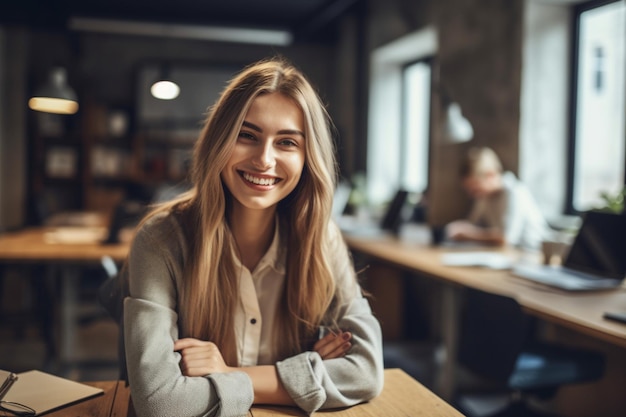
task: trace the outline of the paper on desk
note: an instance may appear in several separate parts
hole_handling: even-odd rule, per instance
[[[35,410],[38,416],[51,410],[71,404],[94,396],[103,393],[102,389],[94,387],[36,370],[18,373],[18,379],[10,389],[4,398],[5,401],[16,402],[27,406]],[[0,379],[4,380],[9,372],[0,370]]]
[[[442,264],[448,266],[473,266],[494,269],[508,269],[512,267],[513,261],[510,256],[501,253],[491,252],[473,252],[460,252],[443,254],[441,258]]]
[[[59,227],[44,234],[44,240],[46,243],[81,244],[97,243],[105,239],[108,231],[107,227]]]

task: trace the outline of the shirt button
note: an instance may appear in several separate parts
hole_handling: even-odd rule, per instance
[[[256,318],[252,318],[250,321],[250,323],[254,325],[254,323],[255,325],[257,321]]]

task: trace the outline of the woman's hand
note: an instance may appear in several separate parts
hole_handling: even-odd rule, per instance
[[[316,342],[313,348],[313,350],[319,354],[324,360],[337,358],[345,356],[345,355],[352,345],[350,341],[352,336],[350,332],[339,331],[335,333],[331,332]]]
[[[489,245],[503,246],[505,243],[505,239],[503,233],[499,230],[495,228],[485,228],[479,227],[465,220],[459,220],[448,224],[447,229],[448,236],[453,240],[462,241],[471,241],[478,242]]]
[[[468,240],[472,240],[477,234],[477,227],[468,221],[464,220],[457,220],[448,224],[446,228],[446,232],[451,239],[461,241]]]
[[[204,376],[214,373],[226,373],[231,371],[231,368],[227,366],[218,348],[214,343],[192,338],[184,338],[177,340],[174,344],[174,350],[179,352],[181,355],[180,365],[183,375],[191,377]]]

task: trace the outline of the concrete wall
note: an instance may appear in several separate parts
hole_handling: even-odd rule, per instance
[[[369,0],[366,49],[370,54],[374,49],[399,37],[432,25],[439,35],[436,70],[440,81],[453,99],[460,104],[465,115],[473,124],[475,135],[471,143],[459,145],[445,145],[442,139],[442,106],[434,108],[432,128],[434,142],[431,163],[432,208],[430,221],[435,224],[441,224],[465,214],[469,203],[459,184],[457,167],[469,146],[480,145],[490,146],[501,155],[505,168],[517,172],[518,168],[518,138],[520,111],[521,55],[523,20],[523,0],[428,0],[417,2],[406,0]]]
[[[26,81],[27,34],[20,30],[0,28],[0,231],[14,229],[23,225],[25,218],[26,185],[27,181],[26,161],[25,118],[26,99],[23,87]]]

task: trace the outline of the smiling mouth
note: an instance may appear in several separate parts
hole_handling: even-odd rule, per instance
[[[257,177],[250,174],[246,172],[240,172],[240,174],[246,181],[255,185],[268,186],[274,185],[280,181],[280,178],[267,178]]]

